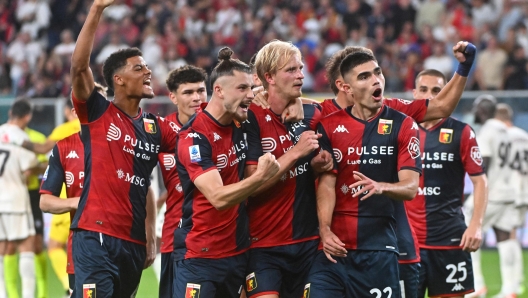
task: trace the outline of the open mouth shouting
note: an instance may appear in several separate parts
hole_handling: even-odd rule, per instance
[[[382,99],[382,90],[381,88],[377,88],[372,94],[373,99],[376,101],[381,101]]]
[[[246,112],[248,111],[249,103],[243,103],[238,106],[243,110],[241,111]]]

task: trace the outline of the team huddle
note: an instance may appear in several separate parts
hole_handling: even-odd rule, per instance
[[[486,221],[488,188],[485,167],[501,161],[492,159],[496,145],[486,144],[481,154],[476,134],[469,125],[450,117],[462,95],[477,50],[471,43],[459,42],[452,50],[460,65],[449,82],[440,71],[426,70],[417,75],[413,101],[383,98],[385,79],[373,53],[365,47],[347,47],[332,55],[326,66],[328,81],[336,97],[319,103],[302,97],[303,67],[301,51],[288,42],[274,40],[261,48],[249,65],[234,58],[230,48],[219,50],[219,62],[209,76],[212,96],[207,103],[206,71],[191,65],[172,70],[166,81],[170,99],[179,111],[161,118],[138,107],[142,99],[155,97],[150,84],[151,71],[136,47],[113,52],[104,63],[103,76],[114,97],[111,102],[96,85],[89,64],[95,32],[104,9],[114,1],[95,0],[78,38],[71,62],[73,108],[80,122],[80,131],[55,143],[40,190],[48,212],[71,214],[68,268],[71,297],[135,297],[143,269],[151,266],[156,256],[156,203],[149,193],[150,175],[159,164],[166,190],[160,248],[161,258],[159,297],[425,297],[462,297],[475,291],[471,253],[480,249],[483,227],[491,226],[507,234],[521,223],[521,212],[515,207],[503,216],[504,201],[497,201],[492,218]],[[34,150],[38,146],[0,125],[0,183],[4,169],[18,174],[37,165],[36,157],[18,145]],[[462,212],[464,180],[467,172],[473,184],[472,204],[465,218]],[[0,226],[20,221],[6,210],[0,209]],[[521,281],[511,274],[502,287],[513,294]],[[512,120],[508,108],[492,102],[494,112]],[[0,228],[0,241],[19,239],[6,233]],[[256,85],[263,86],[258,105],[254,103]],[[64,183],[68,200],[58,198]],[[520,175],[503,183],[518,183],[524,178]],[[524,134],[517,132],[517,140],[528,140]],[[498,132],[509,127],[496,124]],[[0,201],[9,200],[2,191]]]

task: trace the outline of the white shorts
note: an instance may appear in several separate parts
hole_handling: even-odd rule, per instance
[[[33,217],[31,213],[0,213],[0,241],[10,241],[23,240],[31,236],[35,235],[35,230],[34,226]]]
[[[483,231],[493,227],[503,231],[508,232],[515,228],[520,227],[522,224],[524,219],[521,216],[522,208],[517,208],[515,203],[488,202],[483,222]]]
[[[162,237],[162,231],[165,217],[166,209],[166,203],[164,203],[161,208],[157,215],[156,220],[156,230],[155,230],[157,239]]]

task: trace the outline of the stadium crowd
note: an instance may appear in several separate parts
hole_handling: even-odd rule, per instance
[[[416,75],[422,70],[429,68],[439,69],[450,78],[457,61],[448,53],[457,40],[466,40],[475,44],[481,53],[466,88],[480,90],[524,89],[528,87],[527,61],[528,49],[528,4],[522,1],[510,0],[327,0],[318,1],[302,0],[285,1],[201,0],[118,0],[105,14],[97,30],[91,62],[97,80],[102,81],[101,67],[105,58],[113,51],[130,46],[139,47],[153,72],[153,87],[157,95],[168,94],[163,82],[170,70],[185,64],[193,64],[210,72],[215,64],[218,51],[222,46],[230,46],[242,61],[248,61],[257,50],[272,39],[291,40],[302,52],[306,66],[304,91],[330,92],[324,73],[324,64],[331,55],[344,46],[365,46],[373,50],[386,74],[388,92],[412,90]],[[71,84],[69,71],[71,54],[82,25],[85,20],[91,1],[81,0],[0,0],[0,93],[9,96],[48,97],[68,96]]]

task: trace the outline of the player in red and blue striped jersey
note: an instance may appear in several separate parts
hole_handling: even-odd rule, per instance
[[[115,94],[112,103],[94,90],[94,80],[89,64],[97,26],[105,8],[112,4],[113,0],[95,0],[91,7],[77,41],[72,57],[71,69],[73,102],[81,124],[81,138],[84,145],[85,163],[85,186],[80,198],[78,209],[72,221],[73,237],[73,258],[76,265],[76,283],[73,296],[79,297],[84,293],[90,293],[94,296],[111,296],[117,293],[122,296],[132,296],[137,290],[143,269],[151,264],[155,257],[155,213],[148,214],[147,209],[154,211],[154,202],[147,202],[147,192],[150,174],[157,163],[157,155],[162,152],[175,152],[176,133],[167,120],[145,112],[138,105],[143,98],[151,98],[155,95],[150,84],[151,72],[137,48],[130,48],[115,52],[108,57],[103,66],[103,75],[109,88]]]
[[[305,297],[364,297],[383,292],[399,297],[400,291],[398,268],[398,246],[396,234],[395,201],[412,199],[417,190],[420,168],[418,129],[417,124],[409,117],[383,105],[384,76],[373,55],[366,52],[356,52],[346,57],[340,67],[342,75],[347,83],[344,87],[347,92],[354,94],[354,105],[330,115],[321,121],[317,131],[322,134],[321,148],[334,154],[334,171],[321,174],[317,191],[318,214],[321,238],[320,249],[313,264],[305,289]]]
[[[279,165],[273,156],[269,153],[259,157],[259,167],[253,176],[244,179],[244,173],[247,156],[247,146],[240,123],[247,119],[248,108],[254,96],[251,88],[253,84],[250,67],[236,59],[231,59],[232,51],[228,48],[223,48],[218,55],[220,61],[211,74],[211,81],[213,92],[211,100],[201,113],[196,114],[180,132],[178,137],[177,168],[184,194],[182,219],[174,234],[174,270],[173,297],[239,297],[244,281],[244,275],[247,262],[247,252],[250,244],[248,220],[245,200],[279,170]]]
[[[472,265],[470,252],[478,249],[482,239],[482,222],[486,206],[487,196],[486,179],[479,150],[474,133],[470,126],[452,118],[447,118],[420,123],[420,132],[423,172],[418,193],[414,200],[406,203],[409,217],[418,237],[421,257],[420,280],[418,292],[419,297],[425,296],[426,289],[431,297],[461,297],[474,291]],[[419,98],[427,97],[433,99],[445,85],[445,77],[440,71],[430,69],[420,72],[416,79],[416,87],[413,96]],[[470,225],[466,226],[462,212],[464,179],[466,171],[469,174],[475,188],[475,207]]]

